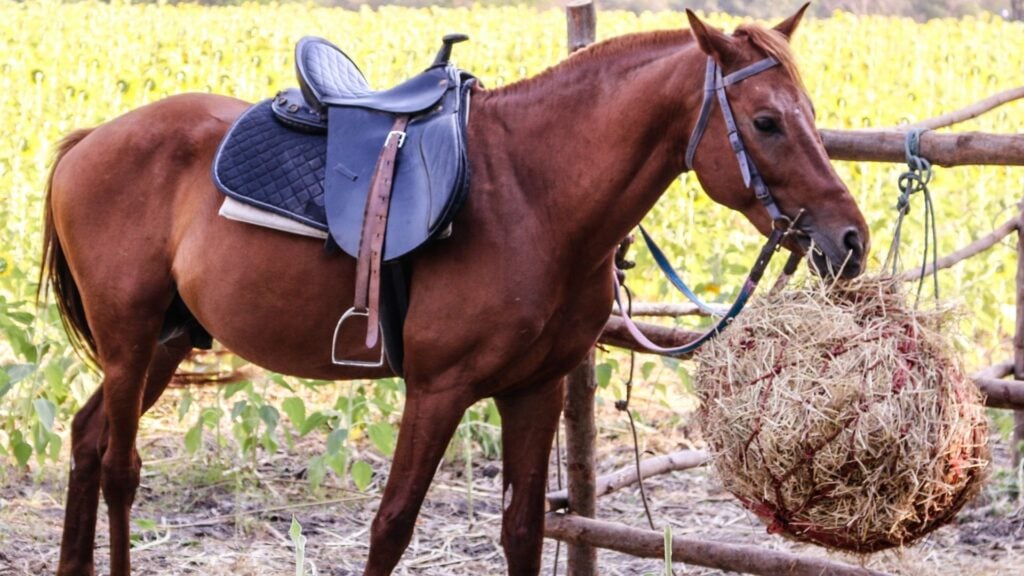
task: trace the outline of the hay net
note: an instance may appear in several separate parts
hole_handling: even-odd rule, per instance
[[[987,420],[978,389],[966,378],[947,335],[954,327],[952,310],[938,307],[923,312],[908,306],[900,282],[887,277],[872,277],[832,286],[817,280],[755,300],[720,337],[698,352],[697,382],[704,434],[715,456],[714,466],[725,487],[768,524],[768,530],[831,547],[867,552],[906,544],[950,520],[979,488],[987,461]]]

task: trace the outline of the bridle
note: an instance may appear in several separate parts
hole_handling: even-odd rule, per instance
[[[753,188],[756,197],[764,206],[773,222],[784,221],[787,226],[792,224],[789,218],[782,214],[756,166],[746,150],[735,120],[725,89],[750,77],[779,65],[779,61],[772,57],[765,58],[723,77],[721,69],[713,58],[709,57],[707,62],[702,105],[699,116],[688,143],[685,160],[687,170],[692,170],[695,153],[708,125],[716,98],[721,108],[729,142],[736,156],[745,186]]]
[[[762,203],[773,223],[772,230],[736,300],[714,326],[696,339],[682,346],[667,348],[659,346],[648,339],[631,319],[620,295],[618,271],[615,275],[615,299],[627,329],[636,341],[649,351],[675,356],[689,354],[718,334],[738,315],[754,292],[772,257],[786,237],[792,234],[804,234],[797,226],[804,213],[803,209],[792,219],[782,213],[752,159],[746,150],[725,90],[729,86],[779,65],[779,61],[772,57],[765,58],[723,77],[721,69],[712,57],[707,60],[702,106],[695,126],[688,142],[685,159],[687,169],[692,170],[695,153],[708,125],[713,107],[716,101],[721,109],[730,145],[735,154],[745,186],[753,189],[756,198]],[[641,233],[656,261],[674,285],[703,310],[713,309],[699,300],[680,278],[648,233],[640,226]],[[798,253],[791,253],[783,272],[784,276],[792,275],[801,261]]]

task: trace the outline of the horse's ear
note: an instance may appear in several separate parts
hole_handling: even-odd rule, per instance
[[[686,13],[694,36],[703,52],[712,57],[722,66],[726,67],[739,53],[732,37],[717,29],[702,22],[695,13],[687,8]]]
[[[802,18],[810,3],[806,3],[794,14],[774,27],[774,29],[784,35],[787,39],[791,39]]]

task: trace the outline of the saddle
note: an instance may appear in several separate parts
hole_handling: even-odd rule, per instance
[[[406,307],[404,302],[387,302],[387,295],[400,297],[408,288],[386,281],[382,291],[381,274],[391,279],[406,276],[400,265],[419,247],[450,232],[450,224],[464,202],[469,184],[466,138],[469,93],[476,78],[448,63],[453,45],[469,38],[463,35],[447,35],[433,64],[420,74],[389,90],[373,91],[354,62],[337,47],[323,38],[305,37],[297,43],[295,53],[299,87],[285,90],[245,111],[225,137],[214,161],[213,176],[217,187],[230,198],[266,210],[328,234],[328,249],[338,248],[357,259],[355,303],[337,322],[331,358],[338,365],[379,366],[385,361],[373,362],[338,359],[336,345],[343,325],[352,318],[365,317],[367,325],[365,342],[367,349],[376,346],[379,326],[384,326],[386,357],[396,372],[400,372],[401,321]],[[380,318],[380,294],[385,293],[384,323]]]

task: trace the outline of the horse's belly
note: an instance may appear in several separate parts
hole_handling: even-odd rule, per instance
[[[201,201],[206,218],[195,218],[177,248],[174,265],[174,276],[182,297],[198,320],[216,339],[242,358],[273,371],[307,378],[336,379],[383,377],[392,375],[387,367],[376,369],[339,367],[331,361],[331,346],[337,321],[353,301],[354,260],[340,253],[327,255],[320,241],[235,222],[216,216],[221,197],[214,192]],[[368,361],[380,359],[380,350],[367,350],[358,338],[357,330],[345,330],[338,344],[338,357]]]

